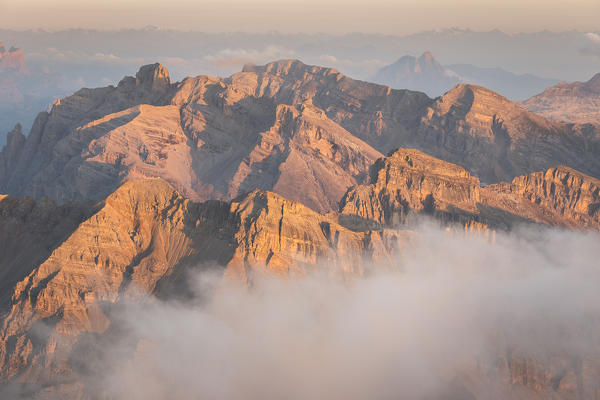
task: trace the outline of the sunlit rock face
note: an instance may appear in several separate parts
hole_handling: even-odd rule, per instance
[[[213,270],[225,282],[240,282],[251,289],[256,277],[271,275],[293,279],[317,273],[340,281],[353,280],[374,273],[373,266],[392,268],[396,257],[423,240],[401,225],[404,215],[425,214],[441,218],[444,223],[482,230],[496,229],[500,217],[483,209],[493,200],[502,205],[511,204],[501,211],[513,218],[503,220],[515,223],[520,219],[579,228],[597,227],[597,219],[588,218],[586,213],[598,203],[598,181],[575,171],[560,167],[544,172],[516,178],[513,182],[481,188],[478,180],[461,167],[428,156],[416,150],[399,149],[389,157],[377,160],[371,171],[372,184],[350,188],[340,205],[341,214],[320,214],[305,206],[268,191],[255,190],[230,202],[210,201],[199,203],[188,200],[162,179],[130,180],[100,203],[69,203],[59,207],[50,200],[15,199],[9,196],[0,197],[3,243],[3,261],[13,280],[5,285],[0,351],[2,377],[5,382],[23,382],[28,385],[46,384],[56,397],[85,398],[84,394],[98,389],[80,375],[74,362],[91,343],[113,337],[120,322],[114,320],[111,310],[124,302],[139,301],[149,294],[164,298],[185,295],[191,271]],[[579,387],[570,377],[572,367],[564,358],[556,365],[523,357],[518,359],[512,356],[485,378],[504,391],[507,378],[522,390],[531,390],[541,397],[557,384],[564,393],[571,393]],[[481,367],[465,370],[478,380],[451,386],[460,393],[477,393],[483,380]],[[569,199],[574,192],[581,193],[576,199]],[[566,362],[565,370],[553,371]]]
[[[254,189],[270,190],[322,212],[335,210],[347,187],[368,182],[368,167],[378,158],[399,147],[412,147],[461,166],[486,184],[510,180],[516,176],[562,164],[594,176],[600,176],[598,133],[594,127],[562,124],[531,114],[494,92],[473,85],[459,85],[440,98],[433,100],[421,93],[387,87],[351,79],[333,69],[306,65],[296,60],[284,60],[261,66],[246,65],[243,71],[228,78],[194,77],[173,84],[166,69],[159,64],[143,66],[135,77],[126,77],[115,87],[84,89],[56,103],[50,112],[40,114],[25,141],[13,137],[0,157],[0,191],[15,195],[48,196],[61,203],[69,199],[103,199],[126,180],[160,176],[187,197],[196,200],[216,199],[229,200]]]
[[[341,218],[368,226],[397,226],[403,223],[410,214],[426,213],[446,221],[459,222],[469,226],[475,223],[494,228],[508,229],[514,225],[525,223],[539,223],[576,229],[587,229],[598,230],[600,226],[600,180],[563,166],[514,178],[511,183],[500,183],[481,187],[479,180],[461,167],[435,158],[413,149],[398,149],[389,156],[378,160],[371,169],[371,183],[350,188],[340,203]]]
[[[189,268],[215,267],[229,280],[251,283],[253,274],[274,273],[278,275],[303,276],[327,265],[326,274],[344,279],[364,275],[364,262],[371,260],[385,260],[410,240],[410,231],[353,232],[337,223],[334,218],[318,214],[307,207],[270,192],[256,190],[230,203],[215,201],[195,203],[184,198],[162,179],[130,180],[97,206],[87,206],[77,203],[59,206],[46,199],[38,201],[5,197],[1,199],[4,236],[20,235],[18,243],[4,242],[3,260],[5,268],[22,277],[4,288],[7,299],[3,307],[7,314],[3,320],[0,343],[0,363],[3,379],[16,378],[32,382],[71,380],[69,353],[83,332],[102,334],[110,327],[110,304],[151,294],[167,295],[181,285],[182,274]],[[32,210],[23,227],[14,223],[28,210]],[[19,265],[10,264],[11,259],[20,260]],[[44,325],[43,335],[38,331]]]
[[[522,103],[523,107],[532,112],[554,120],[569,123],[576,123],[583,124],[587,123],[600,125],[600,72],[586,82],[576,82],[572,83],[562,82],[554,86],[548,88],[541,93],[530,98]]]

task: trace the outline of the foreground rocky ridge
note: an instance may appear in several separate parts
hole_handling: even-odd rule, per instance
[[[115,87],[84,89],[56,103],[49,113],[41,113],[28,136],[14,132],[0,155],[0,192],[37,197],[47,195],[60,203],[70,199],[102,199],[128,179],[158,176],[166,180],[186,196],[195,200],[218,199],[228,200],[255,188],[271,190],[323,213],[335,209],[347,186],[365,183],[369,167],[377,158],[400,146],[417,148],[442,159],[461,165],[486,183],[506,181],[516,176],[563,164],[596,177],[600,176],[600,138],[596,127],[585,125],[563,125],[526,112],[516,104],[486,89],[471,85],[459,85],[440,98],[432,100],[422,93],[400,90],[351,79],[332,69],[306,65],[293,59],[260,66],[247,65],[243,71],[228,78],[195,77],[173,84],[165,68],[159,64],[143,66],[135,77],[126,77]]]
[[[65,237],[61,235],[44,237],[51,249],[41,258],[27,258],[30,249],[26,244],[9,254],[21,261],[20,267],[27,272],[15,285],[3,318],[0,334],[0,369],[4,380],[42,384],[46,383],[59,384],[82,380],[70,369],[72,350],[86,334],[104,334],[110,327],[111,304],[149,294],[163,295],[184,290],[185,271],[190,268],[206,268],[218,266],[225,278],[250,283],[254,274],[269,271],[282,274],[304,274],[326,264],[328,273],[347,278],[364,274],[364,262],[384,259],[410,240],[410,233],[400,231],[354,232],[340,225],[332,218],[321,215],[298,203],[292,202],[272,193],[256,190],[230,204],[218,201],[195,203],[185,199],[161,179],[128,182],[107,198],[96,212],[90,215]],[[1,203],[6,210],[1,216],[7,222],[21,214],[20,206],[4,197]],[[32,207],[43,208],[45,203],[41,201]],[[81,206],[71,205],[71,214]]]
[[[596,230],[600,228],[600,181],[565,167],[559,167],[515,178],[512,182],[481,187],[479,180],[462,167],[434,158],[414,149],[398,149],[389,156],[378,160],[371,169],[371,184],[350,187],[340,204],[340,214],[320,214],[305,206],[268,191],[254,190],[228,203],[221,201],[194,202],[187,199],[161,179],[130,180],[99,204],[73,203],[58,206],[48,199],[38,200],[0,197],[0,234],[7,239],[2,241],[2,272],[9,278],[3,286],[5,297],[0,335],[0,367],[3,381],[44,392],[38,385],[47,385],[48,396],[86,398],[86,390],[94,390],[94,376],[73,370],[72,363],[86,351],[89,338],[110,338],[117,326],[110,311],[119,304],[150,294],[162,297],[185,294],[188,270],[215,269],[226,279],[251,285],[254,274],[272,273],[297,276],[320,270],[331,276],[348,279],[368,274],[370,265],[393,265],[392,258],[418,238],[402,224],[413,214],[428,214],[447,224],[457,223],[471,230],[509,229],[523,222]],[[531,361],[524,359],[507,359],[495,373],[507,377],[524,392],[542,397],[559,389],[553,384],[556,374],[566,374],[556,366]],[[569,399],[582,384],[567,380],[557,397]],[[473,391],[478,386],[472,382],[468,385]]]

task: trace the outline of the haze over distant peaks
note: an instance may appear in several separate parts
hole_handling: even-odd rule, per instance
[[[374,77],[374,81],[380,83],[399,89],[403,88],[413,90],[423,91],[431,97],[435,97],[445,92],[455,85],[460,82],[459,77],[449,71],[446,71],[442,65],[438,63],[431,52],[427,51],[417,58],[416,57],[407,55],[402,57],[392,64],[380,69]]]
[[[541,78],[531,74],[515,74],[499,68],[483,68],[468,64],[455,64],[443,66],[437,61],[432,53],[427,51],[418,58],[411,56],[404,56],[392,64],[380,69],[374,77],[373,81],[399,89],[408,89],[422,91],[433,97],[440,96],[458,83],[468,83],[486,87],[514,100],[522,100],[550,85],[555,84],[558,80]]]
[[[57,95],[64,95],[65,91],[61,87],[61,81],[58,75],[50,73],[46,71],[28,68],[22,50],[12,47],[8,49],[0,41],[0,145],[4,145],[6,134],[19,122],[27,132],[31,126],[36,115],[42,110],[47,109],[49,105]]]
[[[28,73],[28,71],[22,51],[18,48],[12,47],[7,50],[3,43],[0,41],[0,72],[9,71],[24,74]]]
[[[534,112],[549,118],[565,122],[574,123],[591,123],[600,124],[600,73],[596,73],[588,82],[574,82],[572,83],[562,82],[548,88],[541,93],[523,102],[522,105],[530,111]]]

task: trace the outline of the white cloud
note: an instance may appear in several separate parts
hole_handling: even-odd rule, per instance
[[[583,45],[581,48],[582,53],[600,57],[600,33],[590,32],[584,35],[585,40]]]
[[[598,356],[595,333],[600,312],[600,268],[595,261],[598,236],[559,232],[525,232],[518,236],[497,235],[494,242],[482,237],[459,234],[426,227],[419,229],[416,242],[389,265],[372,265],[370,276],[345,283],[322,274],[286,280],[261,276],[254,277],[252,288],[220,283],[209,303],[201,301],[220,278],[203,274],[196,277],[198,298],[185,304],[152,299],[123,307],[114,319],[123,322],[116,337],[94,345],[104,361],[94,360],[93,352],[83,351],[80,362],[89,367],[89,380],[118,399],[208,398],[215,399],[321,399],[410,398],[436,398],[461,372],[477,373],[477,362],[490,380],[503,380],[498,361],[509,350],[550,364],[555,359],[562,369],[570,358]]]
[[[113,61],[120,60],[120,57],[117,56],[111,53],[109,54],[98,52],[93,57],[94,59],[102,61]]]
[[[214,67],[227,73],[240,71],[243,66],[248,63],[259,64],[263,64],[280,59],[296,58],[296,55],[294,51],[278,46],[268,46],[261,50],[253,49],[224,49],[213,55],[209,55],[204,58],[207,61]]]
[[[347,59],[341,59],[335,56],[327,54],[319,56],[318,62],[321,65],[333,67],[339,70],[343,73],[361,79],[368,79],[374,75],[379,69],[387,65],[386,62],[379,59],[361,59],[357,60]]]

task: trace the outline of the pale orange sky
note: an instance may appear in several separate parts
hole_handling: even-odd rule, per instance
[[[482,30],[500,29],[507,32],[528,32],[546,29],[556,31],[573,29],[588,31],[600,29],[600,0],[451,0],[277,0],[222,0],[218,1],[188,0],[172,0],[168,1],[148,0],[0,0],[0,27],[16,29],[42,28],[53,30],[76,27],[105,29],[126,28],[138,28],[150,25],[165,28],[214,32],[235,31],[263,32],[274,30],[286,33],[301,32],[322,32],[331,33],[370,32],[403,34],[439,28],[455,27]]]

